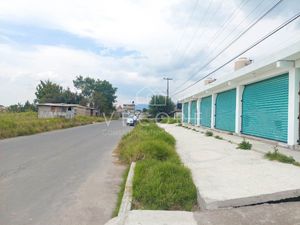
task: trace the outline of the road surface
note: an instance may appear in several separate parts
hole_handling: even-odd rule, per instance
[[[114,121],[107,127],[106,123],[96,124],[49,132],[30,136],[8,139],[0,141],[0,225],[68,225],[95,224],[100,225],[108,221],[114,208],[117,196],[118,187],[124,167],[118,164],[113,155],[113,151],[122,135],[131,129],[123,126],[121,121]]]

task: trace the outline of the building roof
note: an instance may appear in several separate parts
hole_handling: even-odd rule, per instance
[[[36,105],[39,106],[46,106],[61,107],[76,107],[80,108],[95,109],[90,107],[80,105],[78,104],[74,104],[58,103],[43,103]]]
[[[188,94],[188,97],[180,99],[180,103],[185,102],[202,97],[209,95],[215,91],[225,88],[230,89],[230,85],[232,85],[244,79],[257,76],[260,74],[280,68],[283,68],[286,64],[286,66],[290,66],[291,64],[296,67],[300,67],[300,42],[297,43],[275,53],[273,53],[268,57],[262,59],[231,73],[227,74],[220,79],[218,79],[214,82],[204,86],[198,88],[197,92]]]

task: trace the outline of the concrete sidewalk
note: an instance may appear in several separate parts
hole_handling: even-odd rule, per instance
[[[274,147],[277,146],[277,149],[282,153],[286,155],[291,156],[295,158],[295,160],[300,162],[300,150],[296,150],[290,149],[286,147],[278,145],[276,145],[276,141],[266,140],[267,139],[259,140],[259,138],[250,137],[245,138],[247,139],[251,142],[252,146],[252,150],[259,152],[264,154],[270,151],[274,151]],[[186,126],[188,127],[196,130],[203,133],[207,131],[207,130],[211,130],[214,134],[214,135],[218,135],[222,137],[223,139],[231,142],[235,144],[237,144],[243,141],[243,137],[235,135],[229,134],[228,132],[224,132],[216,130],[206,129],[202,127],[187,125]]]
[[[244,207],[213,210],[209,210],[197,212],[167,211],[139,210],[133,210],[129,212],[125,219],[115,218],[105,225],[255,225],[271,225],[269,224],[278,225],[300,225],[300,202],[289,202],[291,203],[268,204]]]
[[[194,181],[198,191],[199,197],[198,201],[202,209],[213,209],[225,207],[241,206],[295,197],[300,196],[300,168],[292,165],[277,162],[273,162],[263,158],[263,154],[254,151],[236,150],[236,145],[224,140],[219,140],[212,137],[206,137],[204,134],[173,125],[162,124],[161,127],[174,136],[177,141],[177,150],[184,164],[191,169]]]

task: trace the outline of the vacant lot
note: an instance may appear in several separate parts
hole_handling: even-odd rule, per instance
[[[27,112],[25,113],[0,113],[0,139],[19,136],[28,135],[48,131],[58,129],[66,128],[83,125],[90,124],[94,122],[100,122],[104,120],[103,118],[95,117],[78,116],[73,119],[56,118],[48,119],[37,119],[37,113],[33,112]]]

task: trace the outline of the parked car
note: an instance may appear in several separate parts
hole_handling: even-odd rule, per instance
[[[138,121],[138,119],[136,115],[132,115],[128,116],[128,117],[126,121],[126,124],[130,126],[134,126]]]
[[[133,115],[131,115],[127,117],[126,124],[129,126],[134,126],[135,125],[135,121],[134,120]]]

